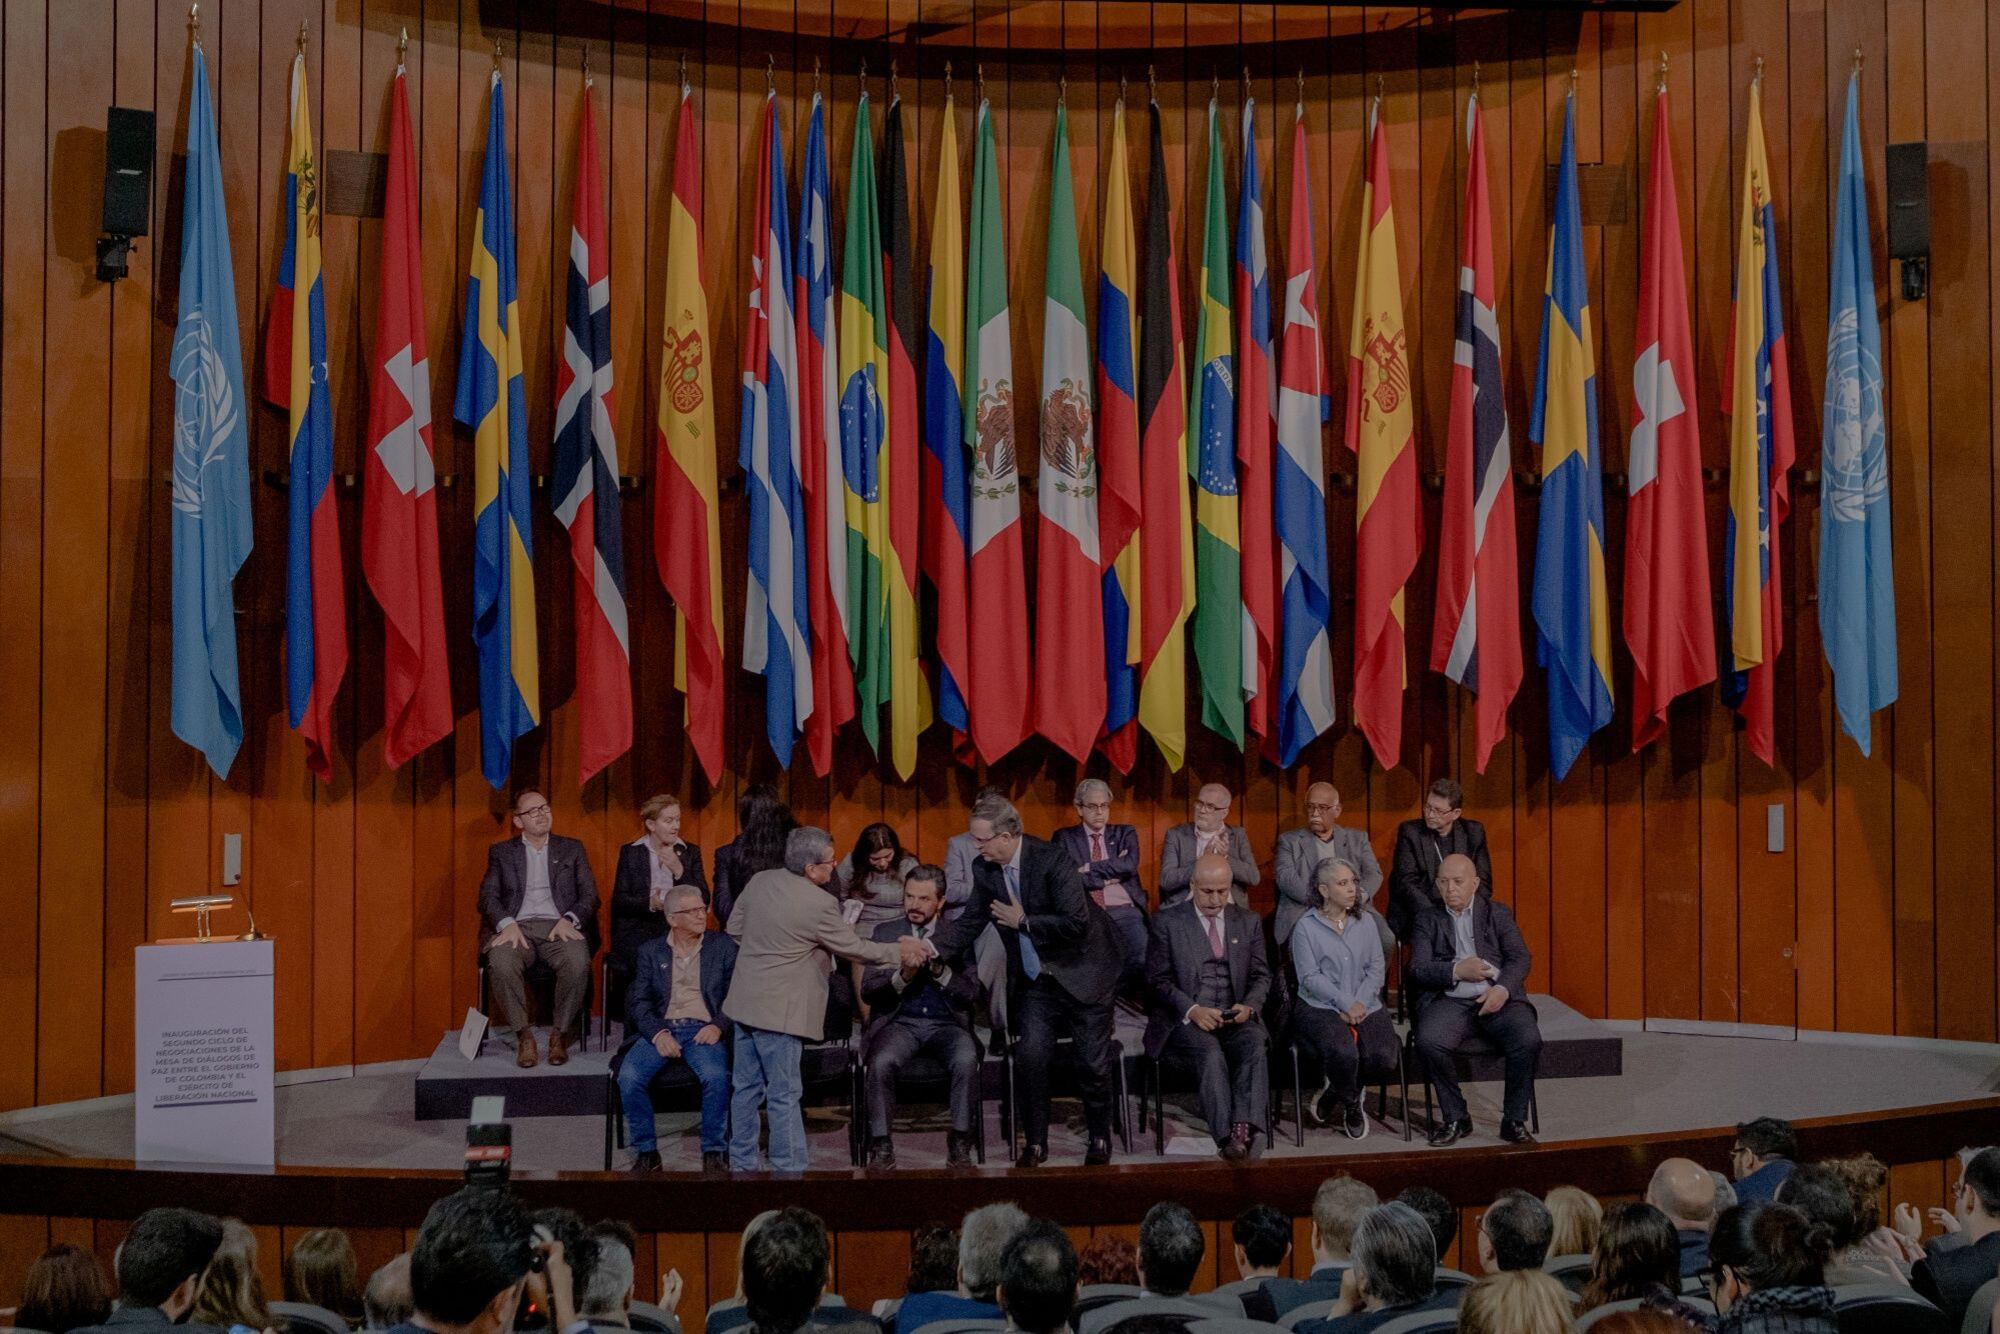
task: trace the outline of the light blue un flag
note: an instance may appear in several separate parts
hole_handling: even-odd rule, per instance
[[[243,739],[232,582],[253,546],[244,391],[232,265],[215,124],[202,50],[193,50],[177,325],[169,372],[175,385],[172,496],[172,726],[176,735],[204,753],[217,777],[226,777]]]
[[[1869,219],[1858,123],[1858,77],[1851,77],[1843,137],[1833,249],[1823,441],[1819,587],[1820,626],[1841,724],[1866,756],[1871,751],[1871,713],[1896,701],[1898,690],[1890,512],[1880,343],[1869,236]]]

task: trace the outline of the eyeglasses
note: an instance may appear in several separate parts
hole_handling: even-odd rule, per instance
[[[669,911],[669,916],[706,916],[707,910],[705,905],[696,904]]]
[[[1229,808],[1229,802],[1217,803],[1197,799],[1194,804],[1196,809],[1211,812],[1226,812]]]
[[[551,808],[546,802],[528,808],[516,810],[515,815],[521,818],[532,818],[549,813]]]

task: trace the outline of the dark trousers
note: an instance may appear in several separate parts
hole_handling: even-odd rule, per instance
[[[517,922],[529,947],[525,949],[488,943],[487,954],[491,1000],[496,1027],[520,1032],[529,1026],[525,974],[529,962],[539,960],[555,972],[552,1029],[567,1035],[576,1033],[589,987],[590,947],[586,939],[555,941],[548,937],[556,922],[550,918]]]
[[[1178,1068],[1192,1070],[1196,1077],[1200,1105],[1210,1133],[1219,1145],[1229,1140],[1233,1124],[1248,1124],[1254,1132],[1268,1130],[1268,1060],[1267,1033],[1260,1020],[1226,1025],[1207,1033],[1190,1022],[1172,1028],[1161,1054],[1163,1059]]]
[[[1395,1071],[1398,1039],[1387,1008],[1380,1008],[1365,1017],[1360,1025],[1350,1025],[1339,1013],[1300,1001],[1294,1008],[1294,1031],[1299,1044],[1317,1059],[1337,1100],[1344,1104],[1360,1099],[1364,1078],[1370,1072]]]
[[[1046,974],[1027,984],[1017,972],[1009,999],[1010,1018],[1017,1036],[1016,1061],[1023,1107],[1021,1117],[1027,1145],[1046,1148],[1050,1106],[1050,1072],[1060,1031],[1067,1031],[1073,1042],[1077,1080],[1091,1139],[1108,1143],[1111,1137],[1110,1064],[1116,1058],[1112,1044],[1113,1008],[1110,999],[1090,1005],[1076,1001]]]
[[[1117,934],[1124,968],[1120,984],[1121,990],[1143,985],[1148,942],[1148,925],[1146,917],[1140,909],[1131,905],[1119,905],[1104,909]]]
[[[1520,998],[1510,998],[1494,1015],[1482,1016],[1477,1013],[1478,1001],[1437,995],[1424,1004],[1415,1025],[1415,1046],[1436,1091],[1442,1113],[1448,1120],[1464,1119],[1468,1113],[1456,1076],[1454,1053],[1475,1033],[1503,1051],[1505,1066],[1504,1118],[1524,1125],[1529,1117],[1529,1102],[1542,1043],[1534,1007]]]
[[[979,1061],[975,1040],[962,1026],[951,1020],[899,1016],[882,1026],[871,1039],[868,1048],[867,1089],[869,1134],[876,1138],[889,1137],[895,1111],[897,1078],[912,1059],[924,1055],[949,1070],[952,1130],[969,1135],[977,1112]]]

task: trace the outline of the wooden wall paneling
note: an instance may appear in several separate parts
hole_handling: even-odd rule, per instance
[[[47,1217],[37,1215],[0,1214],[0,1302],[12,1307],[19,1303],[27,1270],[50,1243],[50,1226]]]
[[[867,1311],[878,1300],[902,1296],[910,1264],[911,1236],[907,1230],[844,1230],[834,1234],[834,1290],[841,1295],[852,1309]]]
[[[712,1235],[706,1236],[706,1288],[709,1307],[732,1296],[739,1296],[739,1258],[740,1230],[736,1239]],[[692,1312],[695,1308],[690,1304],[688,1308]]]
[[[660,1277],[677,1270],[683,1280],[683,1292],[679,1310],[688,1314],[684,1323],[692,1323],[695,1313],[704,1311],[721,1295],[710,1288],[707,1258],[708,1247],[705,1233],[659,1233],[654,1235],[653,1268],[656,1277],[651,1287],[642,1291],[658,1296]]]
[[[1955,871],[1989,859],[1972,845],[1971,829],[1989,818],[1994,803],[1990,748],[1993,729],[1993,483],[1990,430],[1951,431],[1932,440],[1933,515],[1951,539],[1934,549],[1934,687],[1952,706],[1951,724],[1936,733],[1936,758],[1951,780],[1937,789],[1933,838],[1938,865],[1955,869],[1937,880],[1937,1036],[1989,1042],[1994,1036],[1994,921],[1992,885]],[[1933,170],[1934,252],[1969,280],[1934,282],[1928,295],[1933,329],[1950,331],[1932,347],[1930,393],[1934,413],[1956,423],[1991,420],[1990,287],[1970,277],[1986,271],[1990,201],[1983,108],[1965,91],[1983,86],[1987,19],[1983,6],[1939,4],[1926,11],[1926,130]]]

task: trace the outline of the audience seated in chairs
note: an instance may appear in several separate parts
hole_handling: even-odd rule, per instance
[[[1683,1248],[1681,1239],[1668,1215],[1649,1203],[1633,1203],[1614,1206],[1605,1213],[1589,1275],[1577,1306],[1582,1314],[1613,1303],[1635,1302],[1701,1329],[1705,1325],[1706,1315],[1681,1300]]]
[[[1370,1210],[1353,1233],[1353,1264],[1342,1276],[1339,1294],[1326,1319],[1301,1321],[1295,1328],[1301,1334],[1366,1334],[1404,1315],[1427,1310],[1445,1311],[1456,1301],[1457,1289],[1439,1289],[1436,1284],[1437,1258],[1433,1235],[1423,1217],[1407,1205],[1392,1202]]]
[[[1846,1186],[1853,1213],[1845,1226],[1836,1228],[1835,1253],[1829,1265],[1829,1286],[1839,1287],[1852,1282],[1892,1282],[1908,1285],[1911,1266],[1925,1255],[1923,1247],[1882,1222],[1881,1205],[1889,1180],[1889,1167],[1869,1153],[1821,1161],[1817,1166],[1833,1172]],[[1801,1203],[1781,1191],[1781,1201],[1801,1207]]]
[[[1702,1271],[1707,1262],[1711,1225],[1718,1212],[1715,1181],[1711,1172],[1689,1159],[1675,1158],[1659,1163],[1648,1185],[1646,1201],[1665,1215],[1676,1231],[1681,1252],[1680,1273],[1683,1278],[1693,1277]]]
[[[1702,1276],[1719,1315],[1710,1327],[1714,1334],[1840,1334],[1832,1290],[1824,1283],[1824,1267],[1829,1254],[1829,1234],[1789,1205],[1755,1202],[1726,1209],[1716,1219]]]
[[[103,1324],[112,1312],[111,1288],[94,1254],[64,1242],[48,1248],[32,1265],[23,1281],[21,1301],[13,1316],[15,1328],[58,1334]]]
[[[1246,1318],[1273,1324],[1278,1319],[1269,1295],[1264,1289],[1267,1281],[1280,1276],[1293,1250],[1292,1221],[1280,1211],[1267,1204],[1256,1204],[1241,1212],[1232,1224],[1233,1259],[1239,1280],[1218,1288],[1215,1295],[1236,1297]]]
[[[1010,1240],[1002,1255],[997,1295],[1010,1328],[1026,1334],[1069,1334],[1069,1319],[1078,1295],[1078,1262],[1070,1241],[1061,1228],[1047,1221],[1034,1220],[1019,1230]]]
[[[319,1228],[306,1231],[294,1244],[283,1265],[284,1302],[316,1306],[338,1316],[349,1328],[357,1327],[363,1315],[357,1260],[352,1242],[345,1232],[336,1228]]]
[[[1533,1270],[1539,1272],[1548,1257],[1554,1221],[1543,1202],[1525,1190],[1508,1190],[1502,1192],[1482,1215],[1478,1229],[1477,1252],[1482,1271],[1489,1275],[1505,1272]]]
[[[1795,1132],[1789,1122],[1774,1117],[1761,1117],[1736,1125],[1736,1137],[1731,1152],[1731,1165],[1734,1176],[1734,1194],[1738,1203],[1774,1200],[1779,1186],[1793,1170],[1797,1149]]]
[[[1594,1251],[1604,1215],[1603,1206],[1594,1195],[1575,1186],[1564,1185],[1552,1188],[1542,1201],[1549,1212],[1553,1226],[1548,1248],[1550,1258],[1569,1256],[1587,1257]]]
[[[1352,1263],[1351,1247],[1358,1226],[1379,1204],[1379,1196],[1365,1183],[1344,1173],[1323,1181],[1314,1196],[1310,1241],[1314,1264],[1306,1280],[1275,1278],[1264,1284],[1276,1319],[1307,1303],[1338,1299],[1343,1276]]]
[[[1459,1217],[1457,1208],[1439,1191],[1425,1186],[1406,1187],[1395,1199],[1411,1207],[1425,1219],[1433,1234],[1436,1254],[1441,1258],[1449,1252],[1457,1236]],[[1448,1276],[1468,1286],[1472,1280],[1470,1276],[1439,1267],[1440,1280]]]
[[[88,1327],[92,1334],[134,1334],[134,1326],[179,1324],[197,1330],[213,1328],[188,1318],[201,1286],[201,1278],[222,1244],[224,1231],[221,1219],[181,1208],[157,1208],[144,1212],[132,1225],[116,1254],[115,1271],[118,1299],[102,1326]]]
[[[1566,1288],[1539,1269],[1519,1267],[1494,1271],[1465,1291],[1458,1304],[1457,1325],[1458,1334],[1568,1334],[1571,1327],[1572,1308]]]
[[[437,1201],[426,1215],[411,1253],[412,1319],[394,1328],[394,1334],[426,1334],[437,1329],[467,1334],[509,1334],[523,1299],[542,1302],[552,1327],[560,1331],[578,1319],[562,1283],[552,1293],[544,1272],[534,1272],[536,1243],[529,1214],[510,1192],[470,1187]],[[567,1261],[551,1246],[544,1264],[567,1269]]]
[[[1010,1242],[1030,1223],[1028,1216],[1015,1204],[1003,1202],[975,1208],[962,1218],[958,1236],[956,1291],[913,1292],[900,1303],[895,1316],[895,1334],[911,1334],[934,1321],[997,1319],[1002,1315],[996,1296],[1003,1256]]]
[[[1185,1206],[1165,1201],[1150,1208],[1139,1229],[1138,1264],[1141,1291],[1136,1295],[1086,1312],[1078,1324],[1078,1334],[1096,1334],[1129,1317],[1140,1315],[1177,1314],[1198,1318],[1213,1317],[1224,1313],[1215,1301],[1194,1299],[1187,1294],[1205,1255],[1205,1238],[1199,1223]]]
[[[373,1331],[385,1331],[409,1322],[413,1307],[410,1252],[403,1252],[383,1264],[370,1277],[363,1294],[364,1328]]]
[[[628,1331],[632,1328],[631,1311],[635,1296],[634,1258],[638,1242],[636,1233],[623,1224],[600,1223],[589,1230],[592,1255],[587,1274],[579,1276],[576,1284],[578,1315],[596,1331]]]
[[[1972,1295],[2000,1270],[2000,1148],[1984,1148],[1965,1163],[1951,1203],[1964,1244],[1954,1249],[1930,1252],[1911,1270],[1912,1289],[1940,1307],[1954,1326],[1964,1320]]]
[[[1296,919],[1290,934],[1290,955],[1298,993],[1292,1011],[1293,1039],[1318,1062],[1325,1081],[1312,1103],[1312,1116],[1318,1124],[1338,1124],[1350,1139],[1364,1138],[1370,1126],[1362,1104],[1363,1083],[1368,1073],[1396,1069],[1398,1041],[1390,1013],[1382,1002],[1387,960],[1372,914],[1366,911],[1359,868],[1347,858],[1330,856],[1318,862],[1311,879],[1319,900],[1317,906]]]
[[[1831,1252],[1825,1275],[1827,1285],[1836,1288],[1885,1283],[1908,1286],[1909,1278],[1891,1256],[1864,1245],[1857,1203],[1842,1173],[1826,1163],[1799,1164],[1778,1187],[1777,1200],[1798,1210],[1813,1224],[1825,1228],[1829,1235]]]
[[[741,1281],[750,1334],[792,1334],[811,1322],[824,1294],[829,1267],[828,1239],[822,1221],[805,1209],[791,1207],[778,1211],[749,1237],[743,1249]]]
[[[618,1058],[617,1081],[634,1156],[633,1172],[661,1171],[651,1093],[653,1082],[676,1061],[683,1062],[701,1085],[700,1140],[704,1170],[717,1171],[727,1166],[731,1086],[730,1048],[725,1039],[723,1005],[730,988],[738,952],[736,942],[722,933],[706,929],[707,911],[698,888],[679,884],[666,892],[662,900],[669,931],[639,947],[626,996],[626,1043]]]
[[[941,1226],[916,1228],[911,1237],[911,1256],[902,1296],[877,1300],[870,1312],[888,1328],[893,1328],[902,1303],[910,1296],[931,1293],[955,1294],[957,1289],[957,1266],[959,1235],[955,1229]]]

